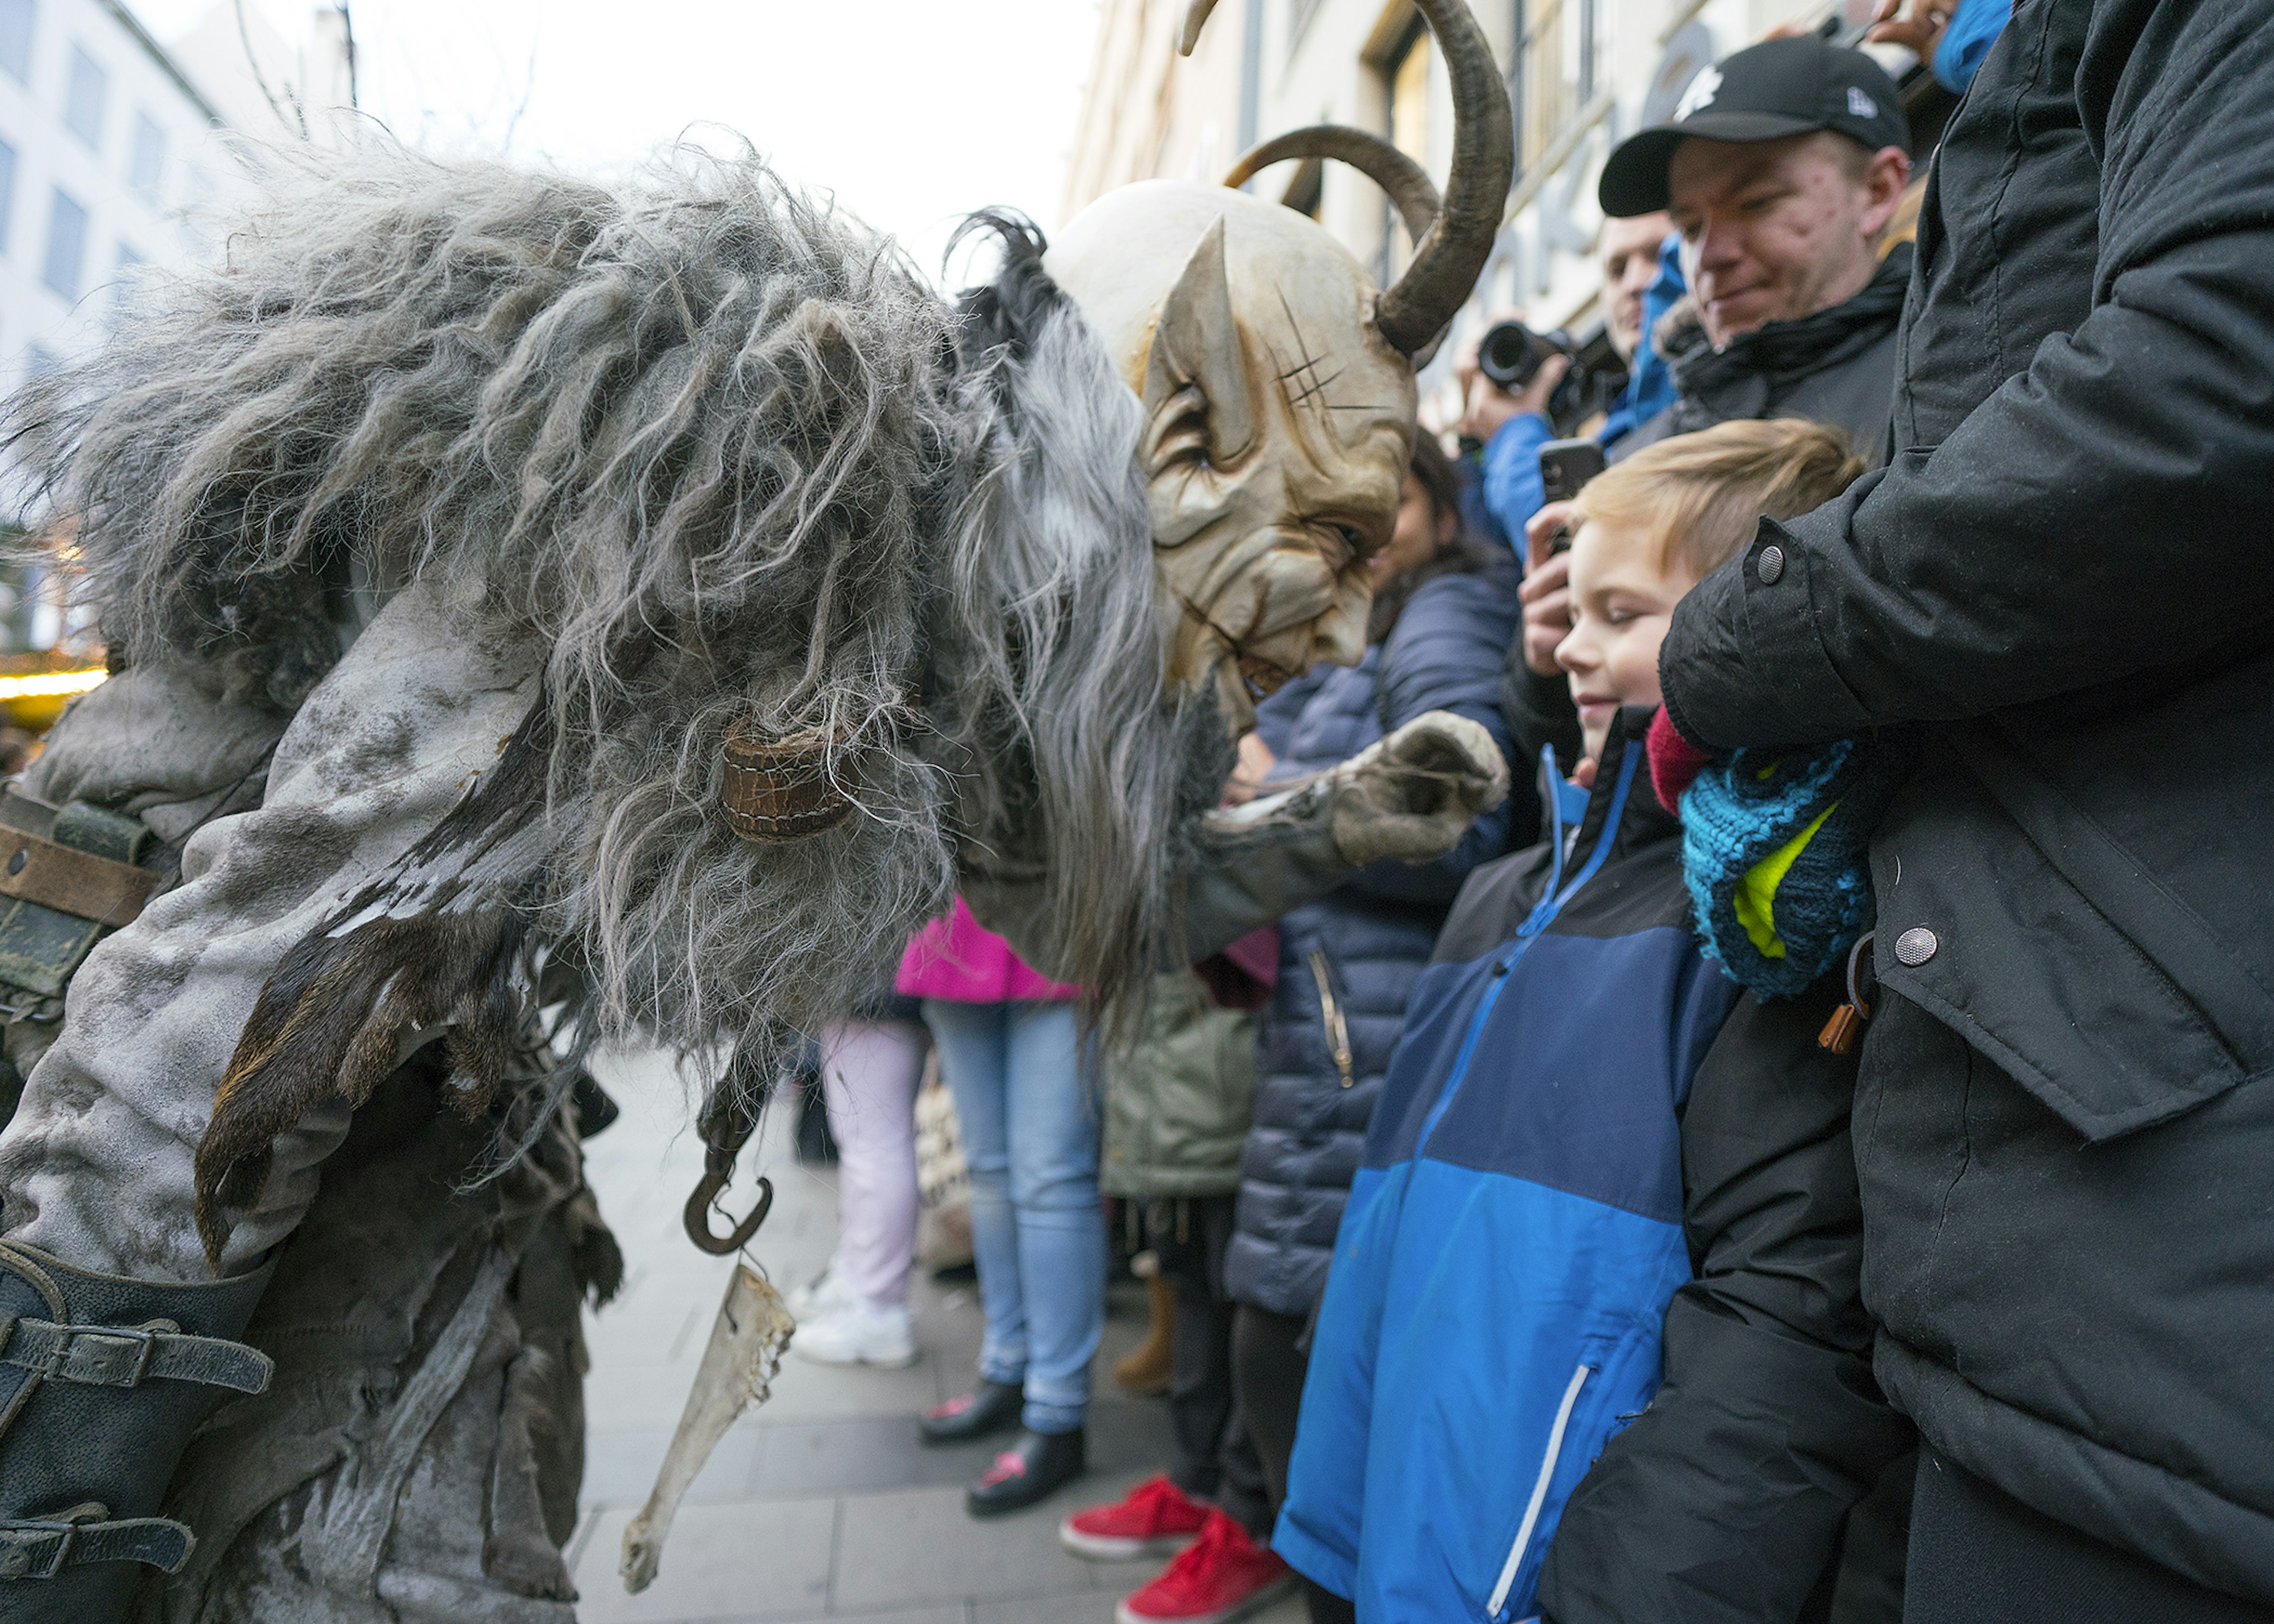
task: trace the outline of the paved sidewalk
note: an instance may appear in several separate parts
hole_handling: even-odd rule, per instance
[[[915,1412],[968,1385],[981,1333],[975,1294],[918,1280],[914,1297],[922,1358],[906,1372],[831,1368],[787,1357],[770,1402],[746,1416],[723,1440],[677,1515],[656,1583],[638,1597],[627,1596],[616,1574],[625,1522],[644,1500],[682,1406],[732,1265],[697,1252],[680,1230],[680,1208],[700,1173],[701,1150],[687,1124],[689,1091],[666,1064],[644,1056],[594,1068],[624,1109],[619,1122],[587,1146],[589,1175],[629,1261],[623,1294],[587,1322],[593,1364],[586,1385],[590,1442],[581,1519],[570,1553],[584,1624],[799,1624],[845,1618],[885,1624],[1107,1624],[1119,1597],[1151,1575],[1149,1566],[1085,1564],[1058,1548],[1055,1525],[1069,1508],[1119,1493],[1166,1462],[1169,1430],[1162,1405],[1122,1395],[1104,1371],[1143,1334],[1142,1296],[1117,1291],[1099,1363],[1090,1425],[1090,1477],[1033,1510],[983,1524],[964,1513],[961,1485],[983,1467],[992,1445],[926,1449],[915,1438]],[[827,1260],[835,1236],[834,1175],[794,1163],[785,1109],[769,1124],[757,1164],[776,1184],[775,1207],[752,1250],[783,1290],[811,1278]],[[1261,1624],[1302,1624],[1304,1608],[1291,1598],[1253,1617]],[[746,1166],[727,1203],[742,1212],[751,1186]]]

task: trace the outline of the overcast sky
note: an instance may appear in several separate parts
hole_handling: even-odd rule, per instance
[[[353,0],[362,105],[409,140],[426,148],[549,158],[582,171],[615,172],[694,125],[713,124],[746,135],[789,179],[832,190],[856,214],[900,237],[931,272],[955,217],[985,204],[1012,204],[1053,226],[1095,29],[1096,0]],[[213,0],[128,0],[158,38],[175,37],[202,16]],[[289,39],[305,38],[312,1],[249,0]]]

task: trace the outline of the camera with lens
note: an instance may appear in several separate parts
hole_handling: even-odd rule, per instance
[[[1547,402],[1547,417],[1560,428],[1566,428],[1590,410],[1600,388],[1570,335],[1560,330],[1543,335],[1517,320],[1503,320],[1487,329],[1480,343],[1478,370],[1501,389],[1514,394],[1529,385],[1549,357],[1561,355],[1569,362],[1568,370]]]

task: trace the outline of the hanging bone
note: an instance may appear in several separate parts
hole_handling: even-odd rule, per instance
[[[737,1264],[713,1326],[692,1387],[649,1500],[625,1529],[620,1573],[628,1592],[638,1593],[654,1581],[677,1507],[729,1426],[749,1406],[764,1402],[794,1329],[794,1321],[772,1285],[746,1265]]]

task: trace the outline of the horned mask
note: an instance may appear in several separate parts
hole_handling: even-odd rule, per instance
[[[1095,327],[1147,415],[1139,458],[1147,480],[1168,680],[1188,692],[1212,688],[1235,733],[1253,723],[1255,700],[1320,661],[1354,665],[1364,653],[1370,592],[1365,560],[1389,540],[1414,431],[1415,372],[1468,294],[1490,251],[1514,169],[1510,103],[1487,42],[1462,0],[1420,0],[1450,72],[1457,122],[1450,177],[1443,199],[1417,163],[1376,137],[1343,126],[1315,126],[1279,136],[1244,156],[1222,186],[1152,180],[1115,190],[1083,211],[1054,242],[1044,265]],[[1234,189],[1264,164],[1314,155],[1351,162],[1384,186],[1418,246],[1395,286],[1380,291],[1354,257],[1312,219]],[[1179,44],[1188,55],[1215,0],[1192,0]]]

